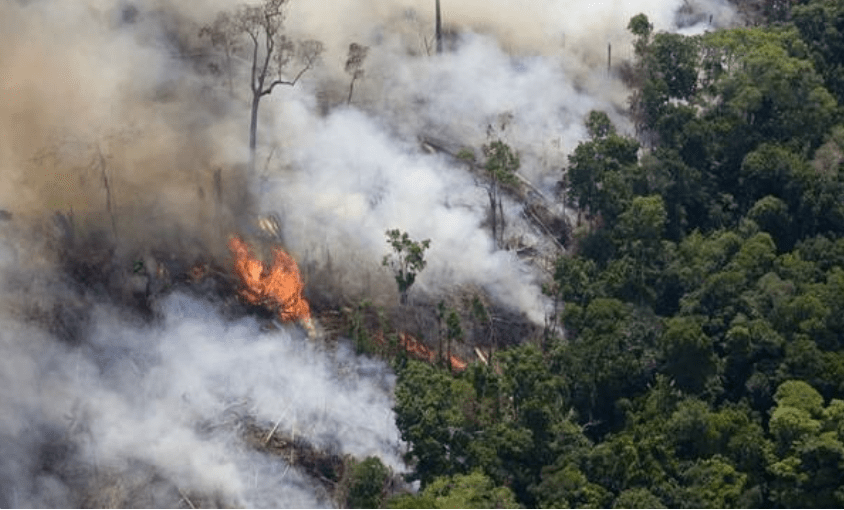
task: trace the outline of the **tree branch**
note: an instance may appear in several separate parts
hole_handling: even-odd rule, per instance
[[[251,31],[247,31],[248,34],[253,41],[253,51],[252,64],[250,86],[253,93],[257,93],[259,91],[259,87],[256,84],[255,80],[256,76],[258,52],[258,44],[257,36]]]
[[[263,64],[261,69],[259,82],[257,89],[261,90],[267,75],[269,64],[274,48],[274,41],[271,25],[265,26],[266,52]]]
[[[276,80],[271,83],[268,88],[261,92],[261,96],[267,95],[271,93],[275,86],[280,85],[285,85],[294,86],[298,81],[312,66],[311,64],[308,64],[298,73],[292,81],[282,80]]]

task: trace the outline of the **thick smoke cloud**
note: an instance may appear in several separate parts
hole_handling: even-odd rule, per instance
[[[31,303],[32,298],[4,294],[0,347],[5,354],[0,365],[2,461],[0,465],[0,502],[5,506],[70,506],[103,504],[109,490],[112,503],[120,506],[142,504],[174,505],[180,496],[167,494],[173,490],[216,497],[221,504],[265,507],[307,507],[331,504],[331,500],[282,460],[263,456],[245,445],[240,426],[247,417],[268,430],[274,427],[288,437],[305,437],[316,447],[361,458],[374,454],[398,473],[404,468],[399,458],[401,445],[391,408],[394,378],[384,363],[356,356],[344,343],[334,348],[318,347],[294,327],[263,333],[254,319],[224,320],[211,302],[174,293],[157,305],[162,319],[153,325],[140,324],[108,305],[94,303],[83,343],[72,347],[34,326],[9,317],[15,305]],[[122,483],[106,484],[102,478],[142,476],[146,468],[173,485],[142,491],[144,499],[134,501]],[[15,257],[4,245],[4,263]],[[77,478],[80,469],[89,476]]]
[[[236,1],[13,0],[0,3],[0,277],[0,502],[3,506],[172,505],[188,494],[217,498],[206,503],[255,506],[319,506],[333,503],[297,470],[246,447],[237,425],[244,417],[307,438],[319,447],[357,456],[376,455],[398,472],[403,469],[391,407],[392,377],[384,364],[355,356],[344,347],[318,348],[294,328],[262,333],[255,321],[224,319],[214,303],[174,293],[154,304],[157,319],[148,323],[78,289],[54,261],[56,238],[105,236],[121,256],[148,256],[151,247],[184,256],[226,261],[225,236],[246,229],[257,212],[278,212],[286,245],[305,267],[331,267],[337,293],[395,301],[395,284],[378,263],[387,250],[383,230],[396,227],[433,242],[417,288],[436,294],[464,284],[482,286],[489,294],[541,324],[547,309],[539,290],[542,273],[507,250],[495,250],[485,223],[487,197],[467,168],[447,155],[426,153],[419,139],[439,140],[453,149],[487,144],[489,128],[522,155],[521,174],[550,198],[570,150],[586,136],[581,121],[590,109],[605,109],[624,131],[630,128],[622,116],[628,91],[606,67],[607,44],[612,44],[613,62],[630,56],[629,17],[645,11],[658,29],[696,31],[733,22],[733,10],[722,1],[640,0],[634,2],[442,1],[449,52],[432,56],[433,1],[291,1],[287,27],[292,36],[324,41],[323,63],[294,88],[280,88],[262,102],[258,175],[245,174],[248,99],[242,73],[234,75],[235,93],[207,71],[215,56],[198,29]],[[344,105],[349,81],[342,68],[351,41],[371,46],[351,106]],[[520,217],[520,204],[505,200],[508,239],[530,244],[543,241]],[[47,326],[44,310],[81,318],[62,322],[72,331],[64,336]],[[50,219],[56,212],[64,219],[59,234]]]
[[[623,131],[632,131],[622,113],[629,93],[616,75],[606,70],[607,43],[613,43],[617,57],[630,56],[631,36],[625,28],[631,15],[647,12],[657,29],[677,29],[676,5],[664,2],[584,3],[573,5],[550,1],[502,2],[443,2],[444,18],[457,35],[444,55],[428,56],[423,50],[426,35],[430,43],[430,2],[376,3],[340,2],[327,9],[317,1],[293,6],[290,18],[326,36],[329,50],[321,81],[308,82],[320,95],[331,97],[331,80],[335,81],[334,104],[341,104],[349,79],[341,77],[343,46],[354,40],[371,46],[365,77],[357,86],[352,108],[336,107],[325,116],[308,86],[276,97],[271,104],[273,128],[263,136],[268,145],[280,149],[276,168],[268,169],[262,196],[263,209],[283,213],[286,239],[291,248],[306,258],[330,255],[331,264],[350,274],[367,274],[365,295],[390,295],[390,275],[378,271],[377,262],[386,251],[383,233],[388,228],[401,228],[417,239],[430,238],[429,265],[418,281],[418,287],[435,292],[448,291],[453,284],[479,286],[541,325],[549,306],[542,298],[539,283],[543,275],[508,252],[495,251],[485,223],[488,205],[485,193],[461,164],[446,156],[425,154],[419,142],[428,138],[447,144],[455,151],[464,146],[479,154],[481,145],[499,137],[520,153],[522,174],[547,197],[553,197],[568,155],[586,135],[582,121],[592,108],[607,111]],[[507,203],[506,243],[534,245],[539,234],[522,220],[519,204]],[[344,31],[329,31],[342,20],[349,20]],[[721,5],[712,23],[724,21]]]

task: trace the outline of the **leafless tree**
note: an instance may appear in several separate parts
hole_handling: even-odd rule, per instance
[[[369,48],[365,46],[355,43],[351,43],[349,47],[348,57],[345,66],[345,72],[351,76],[347,105],[351,102],[354,84],[356,80],[363,78],[365,72],[362,67],[368,52]]]
[[[257,5],[242,5],[232,12],[220,14],[212,24],[202,28],[199,34],[209,37],[213,45],[223,50],[230,78],[232,74],[230,65],[236,60],[246,62],[249,67],[249,77],[251,96],[251,111],[249,135],[249,170],[254,173],[257,138],[258,111],[261,98],[270,94],[277,85],[294,86],[305,73],[316,65],[323,50],[322,42],[312,40],[293,42],[283,32],[288,0],[265,0]],[[299,64],[298,72],[290,78],[285,71],[292,60]]]

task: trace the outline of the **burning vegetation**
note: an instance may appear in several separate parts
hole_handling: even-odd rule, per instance
[[[239,296],[250,304],[266,307],[277,312],[279,319],[284,322],[299,320],[305,322],[310,321],[310,308],[303,295],[304,285],[296,263],[291,256],[278,247],[273,249],[273,263],[268,266],[252,255],[246,243],[240,237],[234,236],[229,240],[229,247],[234,258],[234,273],[240,279]]]

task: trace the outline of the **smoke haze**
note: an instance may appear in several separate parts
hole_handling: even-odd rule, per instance
[[[335,504],[294,467],[246,447],[235,423],[245,417],[305,438],[318,447],[360,458],[374,454],[397,473],[405,469],[392,409],[393,375],[384,363],[356,356],[346,347],[317,347],[294,326],[264,333],[254,319],[225,318],[216,300],[173,293],[153,303],[156,320],[144,321],[102,298],[80,290],[57,262],[55,240],[89,236],[110,238],[119,256],[148,256],[153,247],[184,256],[226,261],[226,236],[250,228],[256,214],[278,214],[284,244],[304,267],[329,269],[335,276],[335,293],[388,303],[397,301],[394,280],[379,262],[388,249],[383,231],[397,227],[417,239],[431,239],[428,264],[412,291],[438,295],[465,284],[482,288],[494,299],[541,325],[548,307],[540,291],[542,268],[494,246],[486,222],[488,198],[467,166],[444,154],[424,150],[425,139],[475,151],[498,136],[521,154],[520,174],[552,199],[567,156],[586,135],[581,121],[591,109],[606,110],[622,131],[631,130],[623,115],[628,92],[607,66],[607,45],[612,44],[613,64],[631,55],[628,18],[644,11],[658,30],[699,31],[735,22],[734,10],[722,1],[640,0],[633,2],[564,2],[557,0],[442,1],[449,52],[433,56],[433,1],[293,0],[286,25],[293,37],[318,39],[327,46],[321,63],[294,88],[280,88],[262,101],[259,129],[258,175],[247,175],[248,88],[242,70],[235,70],[233,91],[208,68],[218,60],[198,29],[233,1],[12,0],[0,4],[0,209],[13,215],[0,223],[0,483],[0,506],[175,505],[187,494],[212,496],[208,504],[309,507]],[[506,242],[527,245],[547,242],[521,218],[521,204],[505,199]],[[352,41],[371,47],[350,104],[346,105],[350,77],[342,71]],[[62,328],[44,326],[43,310],[59,310]],[[110,476],[122,479],[122,493],[115,492]]]

